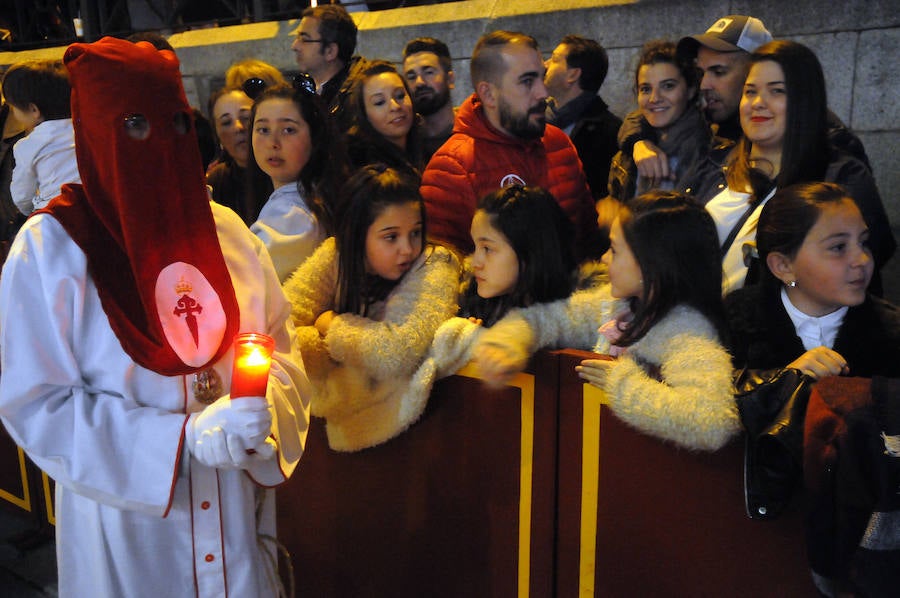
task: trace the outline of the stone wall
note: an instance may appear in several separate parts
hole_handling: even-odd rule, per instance
[[[826,72],[830,108],[861,137],[866,147],[896,235],[900,238],[900,172],[895,148],[900,146],[900,104],[895,97],[900,88],[900,72],[893,66],[900,54],[900,11],[896,0],[847,0],[838,4],[813,0],[677,0],[467,0],[450,3],[367,13],[353,13],[359,28],[359,54],[399,61],[405,40],[427,34],[445,40],[456,58],[457,84],[453,100],[459,104],[472,88],[468,78],[468,57],[479,35],[498,28],[525,31],[535,36],[547,55],[565,33],[575,33],[597,39],[609,50],[610,73],[600,93],[616,113],[625,114],[635,106],[632,90],[634,63],[642,42],[656,37],[676,38],[705,30],[717,17],[732,14],[750,14],[761,18],[773,35],[802,42],[816,51]],[[283,21],[185,32],[169,37],[181,60],[186,87],[191,101],[202,107],[230,63],[244,57],[257,57],[288,71],[296,67],[289,47],[298,21]],[[32,57],[60,57],[63,47],[43,50],[0,54],[0,66]],[[893,302],[900,302],[900,258],[893,258],[886,273],[886,287]]]

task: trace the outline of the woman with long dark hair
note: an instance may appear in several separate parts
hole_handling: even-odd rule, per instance
[[[346,99],[338,114],[341,125],[345,128],[351,171],[372,163],[382,163],[395,168],[403,168],[419,174],[423,167],[420,129],[417,116],[412,107],[411,93],[407,82],[397,71],[392,63],[382,60],[361,60],[352,69],[344,88]]]
[[[875,291],[881,291],[876,271],[893,255],[896,245],[880,196],[870,171],[862,162],[830,146],[827,137],[827,100],[824,75],[817,57],[810,49],[797,42],[778,40],[763,45],[751,55],[752,65],[746,81],[739,111],[744,136],[733,152],[724,171],[727,187],[705,205],[717,224],[725,273],[724,292],[740,288],[745,283],[760,212],[776,189],[802,182],[828,181],[843,185],[859,207],[870,230],[870,240],[876,267]]]

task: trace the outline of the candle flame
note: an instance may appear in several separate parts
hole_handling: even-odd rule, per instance
[[[245,363],[250,366],[258,366],[267,364],[270,360],[261,350],[259,347],[254,347],[251,352],[247,357]]]

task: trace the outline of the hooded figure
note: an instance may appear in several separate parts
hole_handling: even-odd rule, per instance
[[[16,442],[56,481],[57,548],[60,596],[259,596],[276,594],[274,495],[268,488],[286,480],[303,452],[308,422],[308,384],[299,353],[293,352],[289,309],[266,249],[232,212],[209,202],[193,124],[174,53],[106,37],[97,43],[70,45],[64,57],[72,85],[72,108],[81,185],[65,185],[60,196],[26,222],[14,243],[0,279],[0,365],[0,418]],[[266,395],[230,400],[233,337],[240,332],[264,332],[276,340]]]

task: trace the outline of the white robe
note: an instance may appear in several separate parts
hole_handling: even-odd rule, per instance
[[[229,209],[212,204],[219,238],[233,280],[241,315],[240,331],[267,332],[277,340],[267,394],[274,411],[272,432],[278,443],[277,458],[252,465],[251,470],[215,470],[199,464],[184,447],[184,425],[189,413],[204,409],[193,397],[190,376],[162,376],[133,363],[113,333],[88,270],[85,256],[54,218],[41,214],[27,221],[14,243],[0,279],[0,346],[3,350],[0,383],[0,417],[16,442],[56,481],[57,546],[60,596],[233,597],[273,596],[273,568],[265,563],[276,551],[261,535],[275,536],[274,490],[266,489],[287,479],[302,454],[308,426],[309,386],[299,353],[293,350],[290,309],[264,247]],[[215,366],[227,390],[230,382],[231,350]]]

